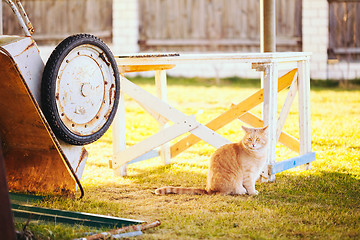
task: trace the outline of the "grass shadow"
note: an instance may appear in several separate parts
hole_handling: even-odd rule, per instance
[[[126,179],[130,179],[134,184],[147,184],[156,187],[160,187],[166,185],[178,186],[189,187],[198,187],[200,188],[205,186],[206,178],[206,170],[204,169],[204,173],[200,173],[193,171],[191,171],[192,167],[196,168],[196,164],[191,164],[186,166],[187,170],[183,170],[186,164],[178,163],[172,163],[174,164],[156,166],[149,169],[134,168],[132,173],[128,176],[123,177]]]
[[[150,239],[158,239],[158,234],[162,234],[163,239],[174,238],[174,234],[178,234],[184,239],[208,239],[212,238],[225,239],[237,239],[245,237],[245,239],[319,239],[331,236],[335,239],[346,239],[359,237],[360,200],[359,196],[360,182],[359,176],[352,174],[312,170],[300,172],[285,172],[278,174],[275,183],[265,183],[257,184],[257,188],[260,192],[258,196],[187,195],[174,195],[158,196],[154,194],[154,189],[166,185],[201,188],[206,186],[206,171],[196,172],[192,171],[193,167],[186,169],[185,165],[172,164],[146,168],[139,168],[133,167],[130,174],[123,179],[132,183],[114,186],[102,185],[91,189],[82,201],[74,201],[62,200],[56,205],[69,206],[70,210],[83,211],[149,221],[156,218],[162,221],[161,228],[149,233]]]
[[[293,175],[282,173],[274,184],[263,184],[258,186],[262,192],[259,196],[259,201],[263,202],[263,204],[267,204],[270,202],[276,202],[284,204],[293,204],[301,206],[311,206],[315,208],[337,208],[341,209],[345,208],[349,210],[352,209],[360,209],[360,179],[357,175],[346,173],[321,171],[319,172],[304,172],[307,174]]]

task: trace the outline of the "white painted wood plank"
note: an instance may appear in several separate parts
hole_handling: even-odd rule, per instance
[[[289,91],[282,108],[278,119],[276,137],[277,141],[278,141],[284,125],[287,117],[290,111],[290,109],[295,98],[298,88],[297,77],[297,73],[294,77],[294,79],[289,89]]]
[[[135,99],[134,100],[140,106],[154,118],[158,123],[163,125],[167,123],[169,120],[162,116],[158,113],[144,105],[140,102]]]
[[[264,83],[264,101],[263,110],[264,126],[268,125],[268,138],[267,161],[269,165],[275,162],[275,153],[277,140],[276,136],[277,120],[277,100],[278,78],[278,66],[276,62],[272,64],[268,64],[265,70]],[[268,178],[270,182],[275,180],[275,175],[272,175]]]
[[[196,120],[194,114],[176,123],[169,127],[164,129],[133,146],[126,149],[119,154],[118,154],[120,165],[121,166],[140,156],[169,141],[199,126],[199,124]],[[118,165],[114,168],[119,167]]]
[[[216,148],[218,148],[226,144],[228,144],[232,143],[231,141],[225,138],[219,134],[205,126],[201,124],[197,127],[197,128],[191,131],[190,132],[194,135],[200,138],[209,144]]]
[[[287,70],[297,68],[297,62],[295,61],[286,61],[282,62],[279,62],[278,66],[278,70]]]
[[[306,136],[306,152],[312,152],[311,145],[311,105],[310,86],[310,59],[304,61],[305,67],[305,82],[306,88],[305,90],[307,98],[306,99],[306,106],[307,112],[306,110],[305,118],[307,119]],[[309,165],[308,165],[309,167],[311,166]]]
[[[114,119],[112,126],[113,150],[113,162],[112,164],[115,170],[115,174],[121,176],[126,176],[127,172],[127,168],[126,165],[122,166],[121,167],[120,160],[120,153],[124,150],[126,149],[126,136],[125,115],[125,109],[124,92],[121,91],[119,101],[117,112]]]
[[[206,54],[182,54],[178,56],[166,56],[166,54],[157,54],[141,53],[123,56],[117,56],[116,59],[118,65],[165,65],[169,64],[198,63],[206,63],[212,61],[218,63],[229,63],[229,61],[233,62],[248,63],[267,63],[276,62],[280,63],[301,61],[305,59],[311,55],[311,53],[301,52],[274,52],[272,53],[222,53],[212,54],[214,53]],[[163,57],[159,57],[159,55],[164,55]]]
[[[284,62],[279,62],[278,66],[278,70],[285,70],[294,69],[298,67],[297,62],[298,61],[286,61]],[[256,69],[258,71],[264,71],[264,63],[252,63],[252,69]],[[262,85],[261,87],[263,87]]]
[[[299,129],[300,151],[301,155],[311,152],[311,137],[310,114],[310,71],[309,60],[299,61],[299,75],[298,79],[299,95]],[[310,169],[312,165],[308,164],[305,167],[305,169]]]
[[[128,165],[138,162],[150,159],[156,157],[160,156],[159,155],[159,150],[157,149],[153,149],[155,150],[152,150],[134,159],[127,163]]]
[[[155,71],[155,85],[157,90],[157,94],[158,98],[167,103],[167,82],[166,71],[164,70],[157,70],[159,71]],[[171,159],[170,144],[171,143],[167,142],[160,147],[160,157],[163,163],[165,164],[169,164],[171,163]],[[159,121],[159,129],[161,130],[168,127],[169,125],[170,124],[166,123]]]
[[[158,70],[156,71],[155,72],[155,84],[158,98],[165,102],[167,102],[167,82],[166,71],[164,70]]]
[[[160,114],[160,115],[173,122],[177,122],[180,120],[185,118],[186,116],[185,114],[169,105],[145,90],[141,88],[124,77],[122,77],[121,80],[121,84],[122,90],[132,98],[139,102],[143,105],[152,110]]]
[[[309,81],[307,65],[306,61],[302,61],[298,64],[300,65],[299,70],[299,120],[300,124],[299,128],[300,132],[300,154],[304,154],[311,151],[310,127],[310,85]]]
[[[122,81],[122,90],[131,97],[135,99],[140,102],[147,107],[158,113],[167,119],[173,122],[178,122],[178,121],[187,117],[185,114],[162,101],[133,83],[123,77],[121,81]],[[200,129],[192,132],[193,134],[202,139],[208,141],[209,144],[216,147],[224,143],[229,142],[227,139],[218,134],[212,130],[202,125],[201,125]],[[214,139],[209,139],[209,136],[213,136]]]
[[[316,159],[316,155],[315,152],[310,152],[303,155],[292,158],[279,162],[273,163],[275,164],[270,165],[270,170],[273,174],[281,172],[304,164],[306,165],[309,164]]]

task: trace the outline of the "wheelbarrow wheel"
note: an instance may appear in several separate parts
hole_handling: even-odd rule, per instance
[[[57,137],[66,142],[73,145],[83,145],[91,143],[100,138],[108,129],[115,115],[118,104],[120,93],[120,78],[116,62],[110,50],[105,43],[95,36],[87,34],[77,34],[64,39],[55,49],[50,56],[45,66],[42,79],[41,94],[41,106],[44,114],[50,126]]]

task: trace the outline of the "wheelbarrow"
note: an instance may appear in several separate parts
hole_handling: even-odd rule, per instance
[[[108,129],[116,113],[120,91],[119,74],[115,60],[111,52],[104,42],[94,36],[86,34],[73,35],[63,40],[55,49],[45,65],[41,59],[37,45],[31,35],[34,30],[19,0],[14,1],[4,0],[12,9],[25,33],[25,36],[0,36],[0,136],[6,168],[8,182],[10,191],[73,194],[79,187],[82,197],[84,193],[80,181],[84,169],[88,154],[84,146],[98,140]]]

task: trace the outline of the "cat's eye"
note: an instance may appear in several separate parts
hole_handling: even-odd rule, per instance
[[[251,138],[247,138],[247,141],[251,142],[253,140]]]
[[[256,141],[259,142],[260,140],[260,138],[256,138]]]

